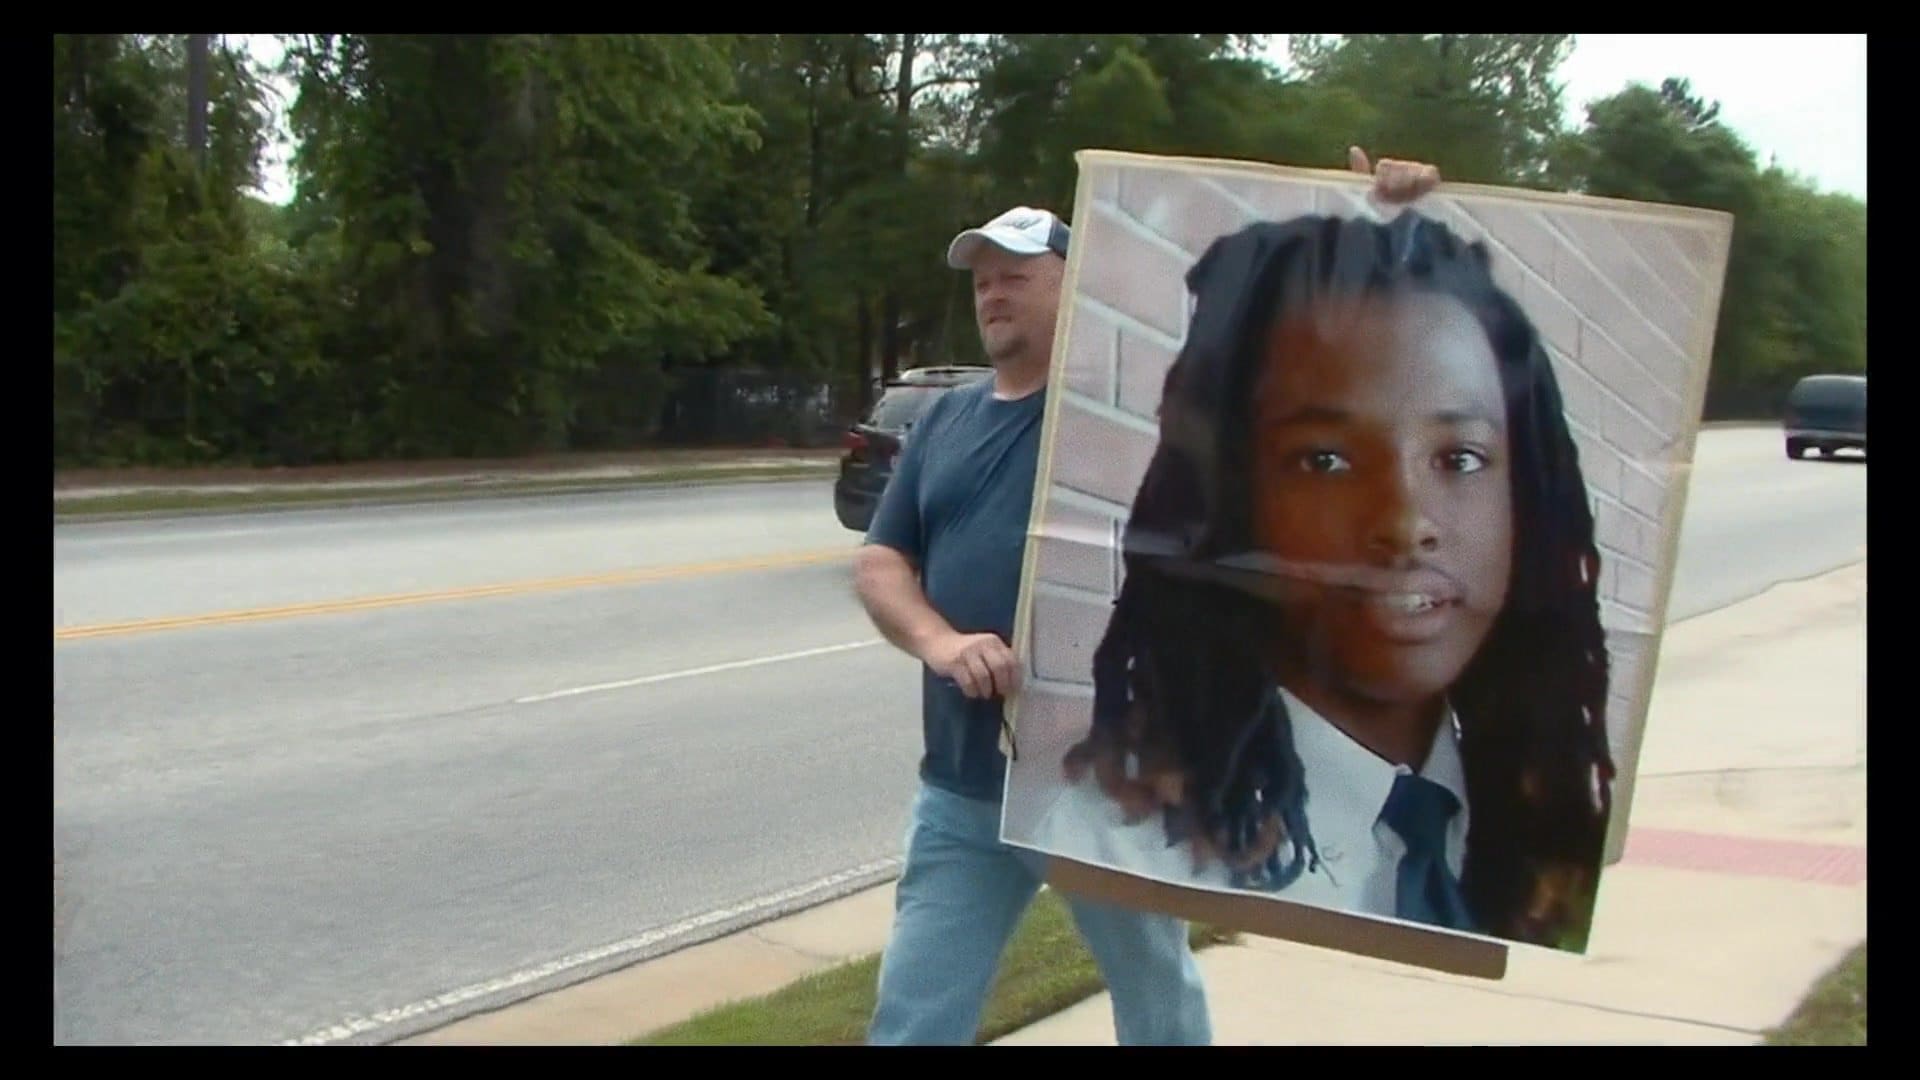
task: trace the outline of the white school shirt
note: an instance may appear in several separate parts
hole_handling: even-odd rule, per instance
[[[1120,805],[1103,793],[1090,769],[1078,784],[1064,786],[1032,835],[1031,845],[1051,854],[1172,884],[1261,895],[1355,913],[1394,917],[1397,865],[1407,849],[1398,834],[1379,819],[1397,776],[1414,770],[1388,763],[1282,689],[1307,787],[1306,819],[1320,855],[1319,866],[1305,865],[1299,877],[1283,890],[1235,889],[1225,866],[1217,857],[1196,874],[1191,847],[1185,842],[1169,847],[1161,813],[1150,814],[1137,824],[1126,824]],[[1420,775],[1448,789],[1461,803],[1447,833],[1447,861],[1456,877],[1462,873],[1468,822],[1465,782],[1451,709],[1439,725]],[[1283,844],[1282,860],[1292,857]]]

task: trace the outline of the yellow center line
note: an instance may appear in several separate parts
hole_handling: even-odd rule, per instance
[[[53,628],[54,641],[64,641],[410,606],[429,603],[524,595],[561,590],[678,580],[742,571],[791,568],[850,559],[853,552],[846,547],[772,556],[714,561],[419,592],[381,595],[347,599]]]

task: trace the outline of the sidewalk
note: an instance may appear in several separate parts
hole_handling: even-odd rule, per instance
[[[1583,957],[1516,949],[1501,982],[1476,981],[1256,936],[1202,952],[1218,1045],[1337,1044],[1747,1044],[1786,1019],[1814,982],[1866,935],[1865,562],[1678,624],[1667,631],[1631,812],[1625,859],[1605,872],[1590,954]],[[889,885],[426,1033],[407,1042],[442,1044],[612,1044],[643,1035],[730,1000],[768,993],[806,974],[875,952],[885,944],[893,891]],[[1110,1004],[1104,993],[998,1041],[998,1045],[1113,1045]]]

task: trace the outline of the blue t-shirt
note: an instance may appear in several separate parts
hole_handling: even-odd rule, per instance
[[[922,585],[930,605],[960,633],[994,632],[1011,643],[1038,460],[1045,390],[1011,402],[995,399],[991,378],[946,393],[910,431],[866,539],[899,551],[920,568]],[[995,801],[1002,796],[1006,761],[999,747],[1004,701],[968,699],[956,684],[923,671],[923,756],[919,774],[927,783],[965,797]]]

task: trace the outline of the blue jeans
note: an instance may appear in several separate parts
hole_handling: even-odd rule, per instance
[[[1000,804],[964,798],[924,784],[914,803],[904,868],[896,887],[896,916],[879,975],[877,1007],[868,1032],[869,1044],[967,1045],[975,1040],[985,1002],[1007,941],[1037,892],[1044,873],[1044,856],[999,841]],[[1111,906],[1062,894],[1111,994],[1117,1042],[1122,1045],[1206,1045],[1212,1041],[1205,988],[1189,945],[1187,924],[1175,919]]]

